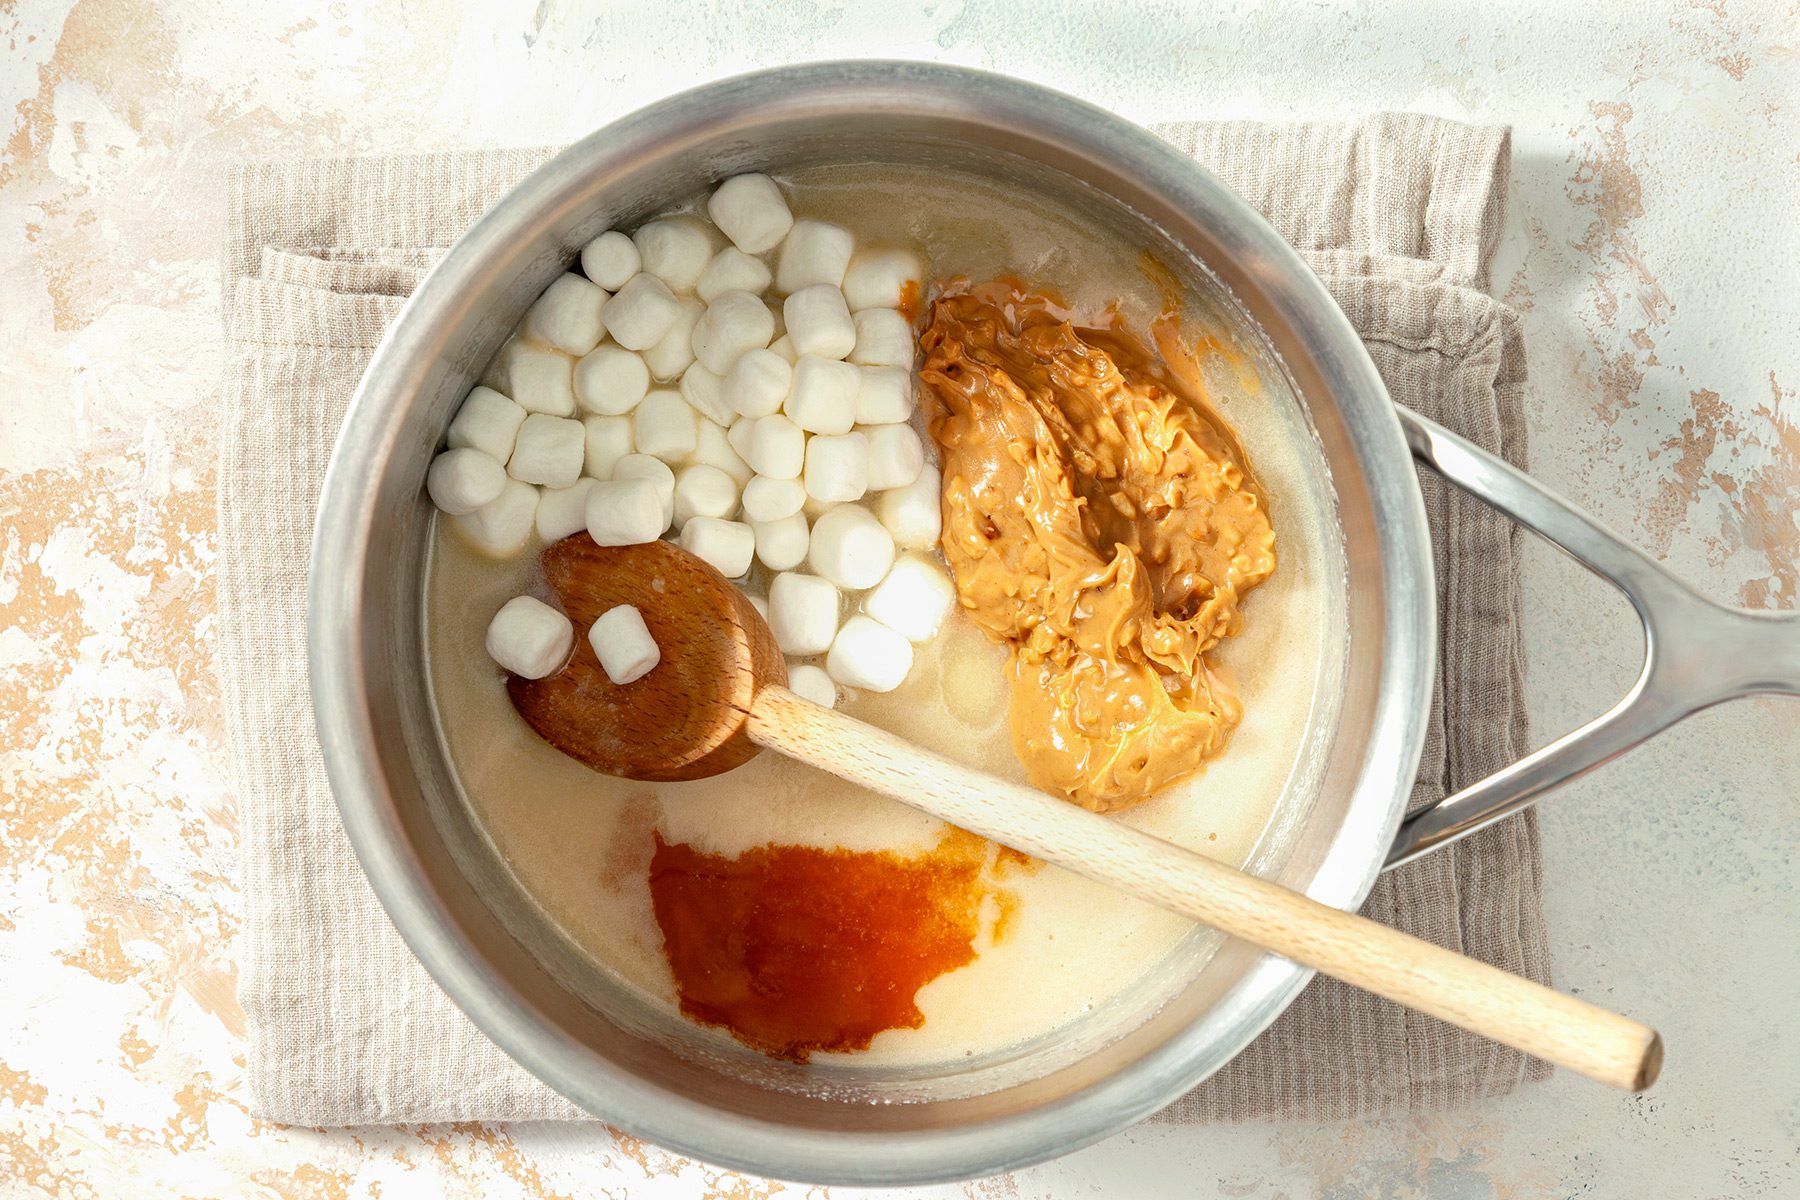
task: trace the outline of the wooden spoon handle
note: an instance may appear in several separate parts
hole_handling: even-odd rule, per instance
[[[748,736],[763,746],[895,799],[975,833],[1112,886],[1373,993],[1621,1089],[1640,1092],[1655,1080],[1662,1062],[1662,1042],[1655,1030],[1612,1012],[1305,896],[1027,787],[1015,785],[941,757],[849,716],[802,700],[782,687],[759,690],[749,715]]]

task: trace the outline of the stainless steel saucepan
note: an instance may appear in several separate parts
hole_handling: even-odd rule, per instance
[[[433,718],[422,666],[421,596],[430,517],[421,482],[457,404],[531,301],[599,231],[632,224],[732,173],[855,161],[934,166],[1027,187],[1133,239],[1198,289],[1212,289],[1279,370],[1283,392],[1311,425],[1341,534],[1347,650],[1336,718],[1277,854],[1254,864],[1277,881],[1344,909],[1358,906],[1380,872],[1498,820],[1703,706],[1754,692],[1800,693],[1800,615],[1718,607],[1524,474],[1393,403],[1351,326],[1298,255],[1241,199],[1172,147],[1103,110],[1046,89],[965,69],[856,62],[780,69],[714,84],[648,107],[584,139],[529,176],[459,241],[419,288],[375,354],[351,407],[321,497],[310,582],[310,661],[320,743],[348,833],[380,899],[425,967],[492,1040],[559,1092],[613,1124],[683,1153],[759,1173],[808,1181],[891,1184],[963,1178],[1036,1162],[1095,1141],[1160,1109],[1221,1067],[1276,1018],[1311,974],[1288,962],[1202,932],[1165,972],[1067,1036],[945,1069],[808,1068],[720,1051],[603,976],[566,960],[470,822]],[[1434,577],[1414,458],[1560,546],[1625,591],[1645,624],[1646,664],[1632,692],[1596,721],[1402,823],[1424,736],[1435,662]]]

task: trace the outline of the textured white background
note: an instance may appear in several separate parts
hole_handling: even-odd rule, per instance
[[[852,56],[923,57],[1002,70],[1075,92],[1135,119],[1338,116],[1393,107],[1516,126],[1515,171],[1496,291],[1525,314],[1534,471],[1645,544],[1715,596],[1766,607],[1800,603],[1800,219],[1800,8],[1774,3],[1276,4],[996,3],[485,4],[481,5],[28,0],[0,11],[0,120],[11,122],[0,158],[0,792],[0,1196],[798,1196],[809,1192],[685,1162],[596,1127],[280,1130],[244,1115],[233,968],[235,827],[211,672],[212,442],[220,367],[216,265],[224,164],[233,158],[568,141],[630,108],[711,77],[787,61]],[[1767,1196],[1800,1190],[1800,1039],[1790,1025],[1800,973],[1795,857],[1800,843],[1800,703],[1757,701],[1712,711],[1544,804],[1548,906],[1560,984],[1661,1025],[1671,1049],[1663,1084],[1636,1100],[1566,1077],[1477,1110],[1361,1126],[1138,1129],[1054,1164],[928,1196]],[[1527,582],[1531,704],[1541,740],[1600,710],[1630,679],[1639,640],[1624,604],[1549,551],[1533,549]]]

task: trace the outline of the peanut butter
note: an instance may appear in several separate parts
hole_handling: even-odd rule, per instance
[[[1243,706],[1207,660],[1207,653],[1241,625],[1241,598],[1275,569],[1274,532],[1240,446],[1205,404],[1193,371],[1177,376],[1122,329],[1076,328],[1053,298],[1004,279],[975,287],[955,283],[933,303],[921,341],[930,430],[943,459],[942,544],[963,607],[988,635],[1011,646],[1010,726],[1014,749],[1033,783],[1098,812],[1129,808],[1190,774],[1221,752]]]

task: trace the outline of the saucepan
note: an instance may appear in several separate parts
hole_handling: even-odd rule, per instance
[[[1355,909],[1381,872],[1494,822],[1705,705],[1754,692],[1800,692],[1800,616],[1718,607],[1523,473],[1393,403],[1351,325],[1298,255],[1240,198],[1171,146],[1099,108],[1043,88],[977,71],[911,64],[842,63],[780,69],[717,83],[663,101],[603,128],[539,168],[479,221],[425,279],[377,350],[351,406],[321,496],[310,581],[310,662],[320,744],[347,832],[380,900],[423,965],[488,1036],[557,1091],[612,1124],[685,1154],[779,1178],[878,1185],[964,1178],[1040,1161],[1094,1141],[1164,1107],[1229,1061],[1293,1000],[1311,974],[1295,964],[1203,932],[1168,971],[1064,1039],[952,1068],[818,1070],[700,1047],[603,977],[566,962],[471,821],[435,721],[422,665],[422,584],[431,518],[421,482],[456,406],[532,299],[602,230],[631,224],[731,174],[854,161],[940,166],[1029,189],[1127,234],[1194,288],[1207,291],[1260,348],[1271,388],[1304,415],[1341,547],[1337,615],[1347,635],[1331,725],[1317,741],[1307,794],[1286,802],[1279,853],[1263,854],[1252,867],[1325,903]],[[1643,621],[1647,649],[1640,679],[1610,712],[1498,773],[1409,818],[1404,813],[1424,740],[1437,656],[1432,558],[1415,459],[1535,531],[1623,589]]]

